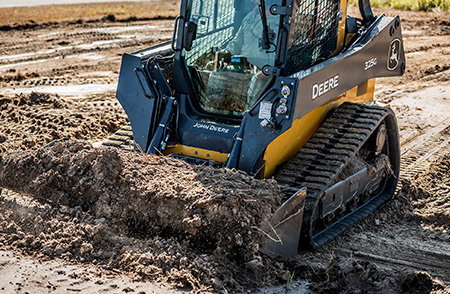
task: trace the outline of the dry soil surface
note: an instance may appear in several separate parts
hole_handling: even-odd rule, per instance
[[[287,285],[291,292],[348,293],[448,293],[450,280],[450,150],[450,17],[449,13],[376,10],[390,15],[401,14],[408,69],[403,77],[378,80],[376,95],[378,103],[390,105],[397,114],[401,134],[402,168],[401,189],[396,197],[376,213],[318,251],[301,253],[296,261],[278,261],[267,258],[258,251],[263,236],[257,228],[269,217],[281,200],[275,182],[255,180],[239,172],[192,166],[174,159],[91,147],[126,124],[126,117],[114,97],[122,53],[134,51],[170,39],[174,20],[117,22],[109,21],[62,23],[4,28],[0,33],[0,186],[5,187],[0,196],[0,293],[97,293],[191,291],[285,293]],[[60,143],[41,148],[55,139],[63,139]]]

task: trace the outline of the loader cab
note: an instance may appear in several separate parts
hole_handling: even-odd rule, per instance
[[[219,165],[226,162],[234,147],[238,133],[242,128],[245,113],[249,111],[273,84],[276,77],[263,74],[263,67],[274,67],[277,63],[278,36],[282,17],[271,13],[270,7],[282,4],[282,0],[266,0],[262,2],[258,0],[188,0],[182,1],[180,17],[176,21],[176,33],[173,45],[175,47],[174,70],[171,86],[175,91],[175,96],[178,102],[176,121],[176,134],[171,135],[164,153],[179,156],[189,161],[212,162]]]
[[[296,114],[310,104],[297,101],[298,81],[300,75],[343,49],[346,32],[346,0],[182,0],[180,13],[175,22],[174,36],[171,43],[163,44],[132,53],[124,55],[118,87],[117,96],[128,115],[136,143],[146,152],[169,154],[227,164],[251,172],[264,160],[262,153],[275,138],[293,126],[293,119]],[[253,130],[254,141],[247,143],[247,155],[239,148],[239,133],[247,128]],[[241,157],[250,158],[247,163],[229,164],[234,149],[236,154],[242,153]],[[287,160],[274,155],[276,165]],[[296,143],[291,153],[300,148]],[[246,141],[251,137],[247,132]]]
[[[280,27],[280,16],[271,14],[269,9],[273,5],[281,5],[282,0],[265,0],[262,6],[259,0],[219,0],[213,1],[189,0],[187,4],[186,17],[187,26],[193,23],[196,28],[196,37],[189,49],[182,52],[183,60],[192,81],[192,97],[197,110],[204,113],[219,117],[241,118],[245,111],[249,110],[271,83],[272,77],[263,74],[263,67],[275,65],[279,27]]]
[[[189,86],[183,85],[184,89],[189,88],[193,103],[198,111],[218,117],[241,118],[245,112],[251,109],[262,95],[268,90],[278,76],[289,76],[323,61],[344,48],[346,0],[263,0],[216,0],[212,1],[198,0],[186,0],[183,16],[184,36],[179,35],[181,68],[185,71]],[[186,33],[190,28],[195,31],[192,40],[186,40]]]
[[[178,154],[182,156],[225,162],[231,153],[246,115],[258,116],[260,102],[268,100],[268,93],[279,95],[282,82],[292,75],[324,60],[339,49],[338,33],[346,31],[340,25],[346,11],[342,11],[341,6],[346,7],[346,0],[184,0],[181,5],[181,13],[176,22],[173,44],[175,50],[174,73],[171,85],[180,104],[177,120],[177,133],[174,141],[169,142],[165,154]],[[294,101],[289,101],[289,110],[293,110]],[[271,97],[272,101],[279,101],[284,97]],[[284,126],[290,126],[292,122],[283,122]],[[271,115],[275,108],[266,110]],[[277,132],[282,132],[287,127],[282,127]]]

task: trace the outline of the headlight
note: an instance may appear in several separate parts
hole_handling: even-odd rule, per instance
[[[281,91],[281,95],[286,98],[289,96],[290,96],[291,92],[290,87],[287,85],[283,85]]]

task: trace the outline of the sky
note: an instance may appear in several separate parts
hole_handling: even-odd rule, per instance
[[[43,5],[62,4],[75,4],[84,3],[105,2],[138,2],[153,1],[151,0],[128,0],[124,1],[116,0],[0,0],[0,8],[12,7],[35,6]]]

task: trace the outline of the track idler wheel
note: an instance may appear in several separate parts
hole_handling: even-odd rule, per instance
[[[335,218],[335,213],[333,212],[334,213],[330,213],[323,218],[323,223],[325,227],[328,227],[329,226],[334,222]]]
[[[358,207],[359,203],[359,196],[355,196],[353,199],[348,202],[347,207],[349,212],[352,212],[353,211]]]
[[[345,205],[342,205],[341,207],[336,210],[334,214],[335,214],[335,219],[338,220],[343,216],[346,210],[346,209]]]
[[[371,195],[369,194],[371,193],[366,192],[362,194],[360,198],[361,202],[361,204],[363,204],[369,200]]]
[[[378,154],[382,151],[386,143],[386,139],[387,131],[385,123],[382,123],[369,138],[365,145],[367,151],[370,151],[375,153]]]

